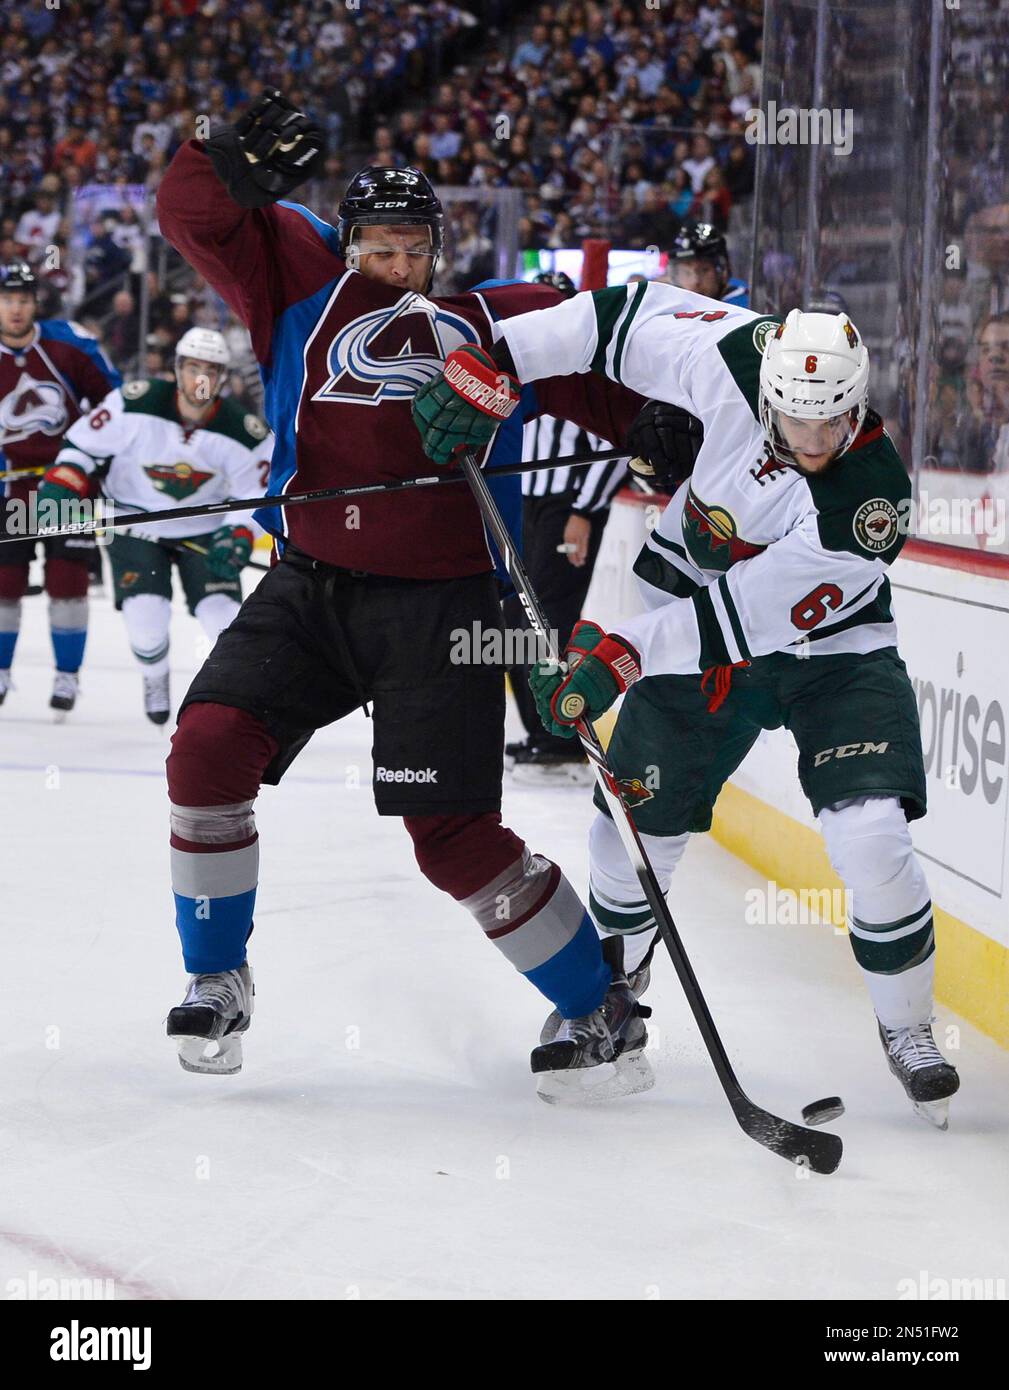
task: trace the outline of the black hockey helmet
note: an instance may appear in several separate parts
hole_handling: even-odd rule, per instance
[[[377,166],[368,166],[357,173],[348,186],[338,209],[338,230],[340,255],[345,255],[354,228],[381,225],[427,225],[431,231],[432,248],[436,258],[442,252],[444,239],[444,218],[442,206],[425,174],[418,169]]]
[[[826,288],[812,291],[808,299],[802,306],[804,312],[810,312],[825,313],[835,315],[839,313],[849,314],[848,304],[844,297],[837,291]]]
[[[728,285],[730,273],[728,253],[725,237],[712,224],[689,221],[684,223],[673,242],[670,258],[672,277],[676,284],[676,264],[699,260],[712,264],[720,282],[715,297],[720,298],[725,292]]]
[[[553,272],[543,271],[534,276],[531,283],[548,285],[555,289],[567,299],[577,294],[577,289],[570,277],[565,272],[557,271]]]
[[[0,266],[0,293],[20,291],[29,292],[36,296],[39,288],[37,279],[29,264],[23,261],[19,261]]]
[[[686,221],[674,240],[670,258],[677,260],[721,257],[727,264],[728,254],[725,237],[711,224]]]

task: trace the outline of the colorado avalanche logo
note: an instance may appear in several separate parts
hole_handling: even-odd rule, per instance
[[[326,360],[329,378],[311,399],[318,401],[335,401],[375,406],[385,401],[411,399],[419,388],[441,371],[448,352],[477,338],[472,326],[463,318],[447,311],[416,294],[395,305],[361,315],[342,327],[330,345]]]
[[[53,436],[65,433],[69,419],[63,387],[57,382],[36,379],[24,371],[15,386],[0,402],[0,445],[14,443],[37,433]]]

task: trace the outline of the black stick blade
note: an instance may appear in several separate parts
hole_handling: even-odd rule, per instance
[[[732,1106],[740,1126],[748,1136],[768,1149],[800,1167],[806,1167],[817,1173],[830,1174],[838,1168],[843,1150],[842,1140],[834,1134],[810,1129],[773,1115],[754,1104],[743,1095]]]

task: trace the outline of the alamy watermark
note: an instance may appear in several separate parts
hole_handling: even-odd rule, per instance
[[[71,536],[80,535],[92,538],[98,545],[110,545],[114,534],[110,529],[102,530],[114,516],[114,502],[101,497],[92,499],[66,499],[40,498],[35,490],[25,498],[8,498],[4,500],[3,521],[0,532],[10,536],[44,539],[46,535],[58,532]]]
[[[933,497],[924,488],[915,499],[908,499],[899,504],[898,511],[903,513],[901,520],[904,533],[933,539],[954,536],[970,536],[995,546],[1003,546],[1007,536],[1007,500],[1002,497]]]
[[[961,1277],[947,1278],[930,1276],[928,1270],[920,1270],[916,1278],[904,1278],[897,1281],[897,1300],[946,1301],[1006,1301],[1008,1297],[1006,1278],[981,1277],[971,1278]]]
[[[786,926],[831,923],[841,926],[852,912],[852,892],[847,889],[801,889],[797,891],[781,887],[769,879],[764,886],[746,890],[744,920],[747,925],[782,925]]]
[[[772,145],[818,145],[831,146],[835,155],[846,156],[852,152],[854,132],[854,114],[852,109],[779,107],[772,99],[766,109],[750,108],[746,113],[745,139],[749,144]]]
[[[5,1294],[8,1301],[115,1301],[115,1282],[112,1278],[101,1279],[40,1276],[36,1270],[29,1270],[26,1277],[14,1277],[6,1279]]]
[[[487,665],[517,668],[551,660],[551,649],[559,650],[558,632],[554,630],[543,636],[528,628],[485,626],[476,619],[468,628],[454,628],[450,633],[450,662],[455,665]]]

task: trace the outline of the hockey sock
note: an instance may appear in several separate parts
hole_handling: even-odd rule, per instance
[[[52,646],[57,670],[62,672],[76,673],[82,664],[87,635],[88,613],[88,598],[53,598],[49,601],[49,614]]]
[[[642,894],[641,887],[612,820],[601,812],[596,817],[590,831],[590,871],[589,910],[600,936],[619,934],[623,939],[624,969],[628,974],[638,967],[649,951],[657,930],[654,914]],[[668,891],[672,875],[690,839],[688,832],[677,836],[662,837],[644,834],[640,837],[664,892]]]
[[[183,710],[167,764],[171,814],[172,881],[178,929],[186,967],[191,974],[214,973],[239,967],[245,961],[245,945],[252,928],[258,876],[258,843],[253,806],[265,768],[277,753],[277,743],[253,715],[227,706],[197,702]]]
[[[584,1017],[600,1006],[612,978],[592,924],[573,887],[556,864],[524,847],[522,858],[462,904],[476,917],[490,941],[567,1018]]]
[[[169,634],[171,614],[171,601],[164,596],[152,594],[141,594],[126,598],[123,603],[122,612],[130,645],[134,655],[149,675],[162,675],[169,667]]]
[[[852,947],[880,1021],[889,1028],[906,1027],[929,1019],[932,1013],[935,952],[932,906],[924,871],[914,853],[904,812],[896,798],[859,798],[820,812],[821,826],[833,866],[850,892],[848,920]]]
[[[566,1017],[582,1017],[600,1007],[612,974],[602,957],[601,946],[577,894],[556,863],[531,852],[515,834],[501,826],[499,812],[473,816],[428,816],[404,818],[421,868],[430,881],[447,892],[470,911],[490,941]]]
[[[186,969],[191,974],[214,973],[237,968],[245,962],[245,946],[252,927],[258,877],[258,840],[251,800],[247,802],[213,807],[171,806],[172,885],[176,908],[176,925],[181,941]]]
[[[19,632],[21,616],[21,600],[0,600],[0,670],[6,670],[11,667]]]

